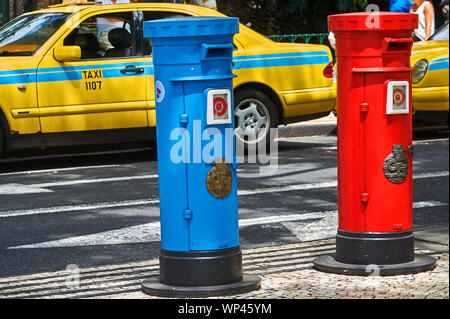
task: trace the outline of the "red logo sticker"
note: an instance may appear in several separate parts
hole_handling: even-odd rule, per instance
[[[400,107],[401,106],[404,104],[406,98],[404,90],[397,88],[393,90],[393,102],[394,106]]]
[[[224,115],[227,111],[227,102],[221,97],[215,97],[213,101],[213,107],[214,113],[215,115],[220,117]]]

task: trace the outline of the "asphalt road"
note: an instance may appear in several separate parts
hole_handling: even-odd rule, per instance
[[[13,155],[0,161],[0,277],[4,277],[67,269],[68,265],[77,264],[80,268],[145,260],[157,257],[160,251],[158,180],[156,151],[147,147],[125,149],[91,148],[73,149],[68,152],[50,151]],[[337,155],[336,136],[317,136],[280,139],[278,166],[275,173],[257,164],[241,164],[238,168],[240,243],[243,248],[263,247],[282,244],[302,242],[335,236],[337,224]],[[426,136],[415,140],[413,172],[414,176],[414,221],[415,229],[434,227],[448,223],[449,207],[449,147],[447,137]]]

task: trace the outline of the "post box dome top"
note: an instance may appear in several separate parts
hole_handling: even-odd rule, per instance
[[[361,31],[398,30],[415,30],[418,26],[418,15],[409,13],[378,12],[358,12],[354,13],[342,14],[328,16],[328,29],[331,31]]]
[[[171,18],[144,22],[144,38],[156,38],[179,37],[226,35],[235,34],[239,32],[239,19],[232,17],[183,17],[179,18]]]

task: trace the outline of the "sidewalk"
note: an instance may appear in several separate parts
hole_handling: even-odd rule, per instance
[[[262,299],[298,299],[315,298],[322,299],[363,298],[382,298],[387,299],[424,298],[438,299],[449,298],[449,257],[448,253],[449,235],[448,226],[416,231],[416,254],[427,254],[437,259],[436,268],[431,271],[417,274],[386,277],[371,276],[367,277],[337,275],[319,272],[312,268],[312,260],[318,256],[333,253],[335,249],[335,238],[293,244],[249,249],[243,249],[243,261],[244,273],[261,276],[262,284],[259,290],[244,294],[219,298]],[[66,283],[71,284],[71,274],[67,271],[61,271],[6,278],[0,278],[0,298],[84,298],[153,299],[158,297],[149,296],[141,292],[140,287],[142,280],[159,275],[159,259],[152,259],[147,261],[80,269],[79,287],[67,288]]]

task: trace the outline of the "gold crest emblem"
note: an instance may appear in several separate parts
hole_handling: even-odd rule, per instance
[[[216,158],[215,162],[215,166],[211,168],[207,175],[206,180],[206,185],[209,192],[214,196],[218,198],[223,198],[227,196],[231,191],[233,179],[231,170],[230,169],[225,161],[225,158]]]

